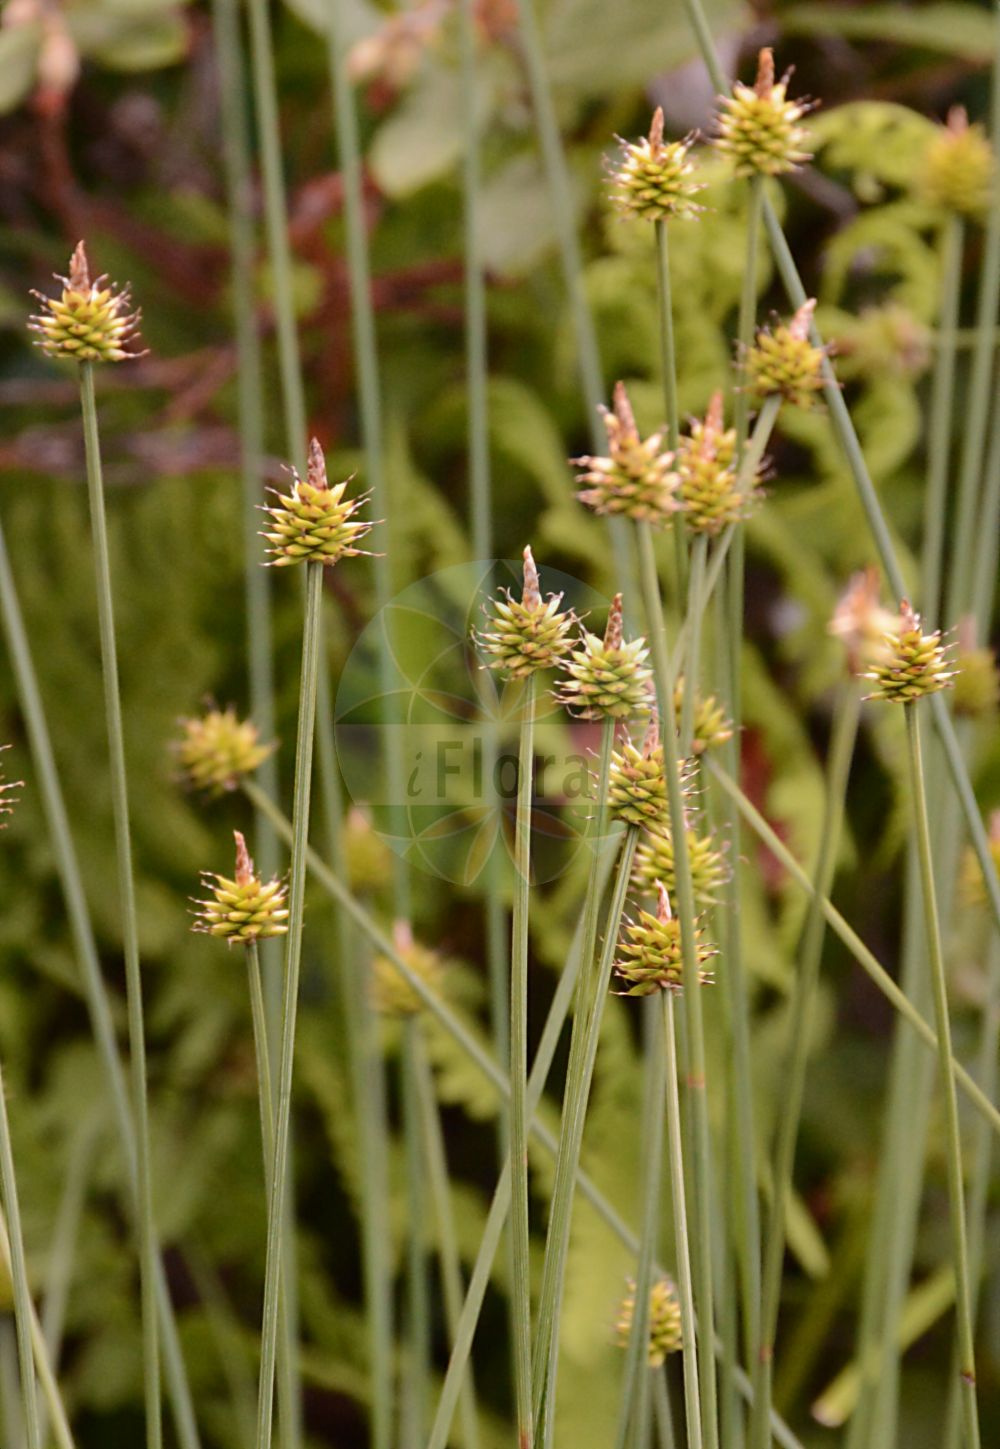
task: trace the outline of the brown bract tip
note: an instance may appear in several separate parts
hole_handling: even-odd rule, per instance
[[[308,461],[307,480],[312,487],[319,489],[329,489],[324,453],[318,441],[314,436],[310,441],[308,453]]]
[[[523,583],[522,602],[525,607],[531,610],[537,610],[541,604],[541,598],[538,572],[530,546],[526,546],[523,551]]]
[[[903,632],[920,631],[920,618],[907,599],[902,599],[900,605],[900,627]]]
[[[664,131],[664,113],[662,107],[657,107],[653,115],[649,133],[650,148],[656,153],[662,147]]]
[[[643,753],[646,758],[650,758],[659,746],[660,741],[659,718],[658,710],[654,702],[650,707],[649,719],[643,743]]]
[[[615,385],[613,392],[613,406],[614,414],[619,423],[622,435],[618,441],[638,440],[638,433],[633,410],[623,382],[619,381]]]
[[[724,404],[723,394],[722,390],[717,390],[712,395],[704,421],[703,434],[706,444],[711,445],[713,452],[723,430]]]
[[[392,937],[394,948],[398,954],[404,955],[413,948],[414,940],[411,926],[409,922],[403,919],[398,919],[393,922],[392,931]]]
[[[810,298],[805,301],[795,313],[789,325],[789,334],[799,340],[808,340],[816,305],[816,299]]]
[[[993,843],[1000,841],[1000,808],[991,812],[988,824],[988,836],[992,844]]]
[[[614,597],[609,612],[604,639],[605,648],[616,649],[621,647],[623,636],[623,614],[622,595],[619,591]]]
[[[770,47],[764,47],[759,51],[758,60],[758,68],[754,88],[757,95],[761,97],[769,96],[774,87],[775,79],[775,73],[773,51]]]
[[[964,106],[957,104],[949,109],[946,120],[946,127],[953,135],[960,135],[969,129],[968,115]]]
[[[86,291],[91,285],[88,260],[84,241],[80,240],[77,245],[70,260],[68,281],[71,289],[75,291]]]
[[[249,854],[243,834],[238,831],[234,831],[234,837],[236,845],[236,871],[235,876],[237,884],[244,886],[250,883],[254,877],[254,864]]]
[[[655,883],[658,897],[657,918],[660,923],[668,923],[672,918],[672,912],[668,892],[662,882],[658,880]]]

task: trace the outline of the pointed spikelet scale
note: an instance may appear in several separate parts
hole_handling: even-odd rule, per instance
[[[662,882],[656,882],[658,904],[656,914],[640,909],[636,920],[626,922],[623,940],[619,941],[615,972],[625,985],[622,996],[647,996],[663,989],[680,990],[683,985],[683,963],[680,922],[672,915],[668,894]],[[700,920],[695,927],[695,940],[700,980],[705,983],[711,982],[711,976],[704,968],[716,952],[704,939]]]
[[[523,679],[541,670],[554,668],[573,648],[570,633],[576,617],[569,611],[560,610],[563,595],[550,595],[544,600],[541,594],[537,569],[530,546],[523,550],[523,588],[521,600],[515,599],[509,590],[486,609],[487,628],[473,634],[474,642],[486,658],[487,667],[496,670],[509,679]]]
[[[745,354],[745,372],[748,391],[758,400],[774,395],[780,396],[785,403],[808,410],[816,406],[825,381],[823,374],[824,350],[812,343],[810,336],[811,322],[816,303],[810,298],[798,310],[789,323],[759,330],[754,343]]]
[[[985,132],[979,124],[970,125],[964,108],[956,105],[949,112],[946,124],[938,128],[924,155],[920,189],[928,202],[943,211],[974,220],[982,217],[988,209],[995,180],[995,155]]]
[[[608,804],[613,818],[634,826],[651,826],[665,820],[668,810],[664,755],[654,710],[651,717],[641,752],[630,740],[626,740],[621,749],[613,753],[610,767]]]
[[[559,702],[583,718],[593,719],[605,717],[618,718],[649,712],[653,671],[646,665],[649,652],[642,637],[627,642],[623,640],[622,595],[617,593],[611,605],[604,640],[583,630],[579,647],[571,653],[565,664],[566,676],[561,682],[556,695]]]
[[[72,360],[79,363],[122,362],[145,354],[135,350],[141,314],[131,308],[129,288],[119,290],[104,276],[91,280],[85,245],[81,240],[71,257],[68,277],[55,277],[62,285],[61,295],[53,299],[37,292],[31,293],[41,305],[41,311],[29,320],[29,329],[37,334],[36,345],[52,357]]]
[[[676,1288],[670,1279],[661,1276],[650,1286],[648,1319],[649,1339],[647,1359],[650,1368],[660,1368],[670,1354],[677,1352],[682,1348],[681,1310]],[[630,1279],[629,1289],[621,1305],[616,1325],[616,1335],[620,1347],[627,1347],[631,1334],[635,1311],[636,1284]]]
[[[17,802],[13,792],[20,788],[23,782],[17,781],[5,781],[4,771],[0,768],[0,815],[6,815],[11,813],[12,808]],[[0,746],[0,752],[9,748],[9,745]]]
[[[765,48],[759,52],[757,77],[752,87],[737,81],[730,96],[720,98],[714,140],[715,147],[730,159],[736,176],[749,177],[757,175],[778,176],[798,169],[813,159],[806,147],[809,135],[799,123],[814,104],[807,100],[790,101],[786,93],[791,71],[776,82],[772,50]]]
[[[205,873],[202,880],[211,895],[200,902],[194,930],[226,940],[227,944],[249,945],[253,942],[287,934],[287,889],[284,883],[276,879],[265,884],[258,878],[241,832],[234,832],[236,844],[236,867],[234,880],[221,875]]]
[[[632,878],[636,888],[655,896],[661,882],[670,896],[677,893],[673,842],[668,826],[664,824],[644,831],[639,840],[636,852]],[[718,893],[732,875],[724,852],[717,846],[714,835],[699,836],[694,829],[688,828],[686,833],[692,886],[696,902],[701,906],[718,904]]]
[[[571,460],[580,470],[576,482],[586,485],[576,496],[599,514],[619,515],[660,526],[665,525],[679,506],[675,495],[679,479],[673,470],[674,456],[663,449],[663,432],[654,433],[644,440],[640,438],[624,384],[618,381],[614,390],[612,410],[601,409],[609,446],[609,456],[584,456]]]
[[[357,556],[366,552],[355,545],[372,529],[373,523],[353,517],[365,503],[367,494],[353,499],[345,495],[349,479],[330,487],[323,451],[315,437],[310,442],[307,476],[304,480],[292,469],[293,484],[291,494],[270,490],[279,501],[263,510],[268,514],[270,527],[260,535],[271,543],[269,563],[277,568],[312,561],[331,567],[346,557]]]
[[[180,767],[184,782],[191,788],[217,795],[237,788],[243,776],[253,773],[275,748],[275,743],[262,744],[256,725],[250,720],[240,720],[233,707],[224,710],[213,709],[199,717],[184,718],[180,722],[183,736],[171,746]]]
[[[721,391],[714,394],[704,421],[695,421],[689,435],[681,438],[676,459],[679,480],[678,495],[684,525],[689,531],[714,537],[726,527],[746,517],[761,496],[754,481],[744,493],[734,464],[735,430],[723,429],[723,398]]]
[[[663,141],[664,117],[661,107],[656,109],[649,134],[636,143],[621,142],[623,150],[620,162],[611,172],[611,200],[622,214],[645,221],[656,222],[675,218],[690,219],[703,209],[693,200],[702,187],[692,179],[695,168],[689,157],[692,137],[679,141]]]
[[[400,972],[390,956],[380,955],[373,959],[371,983],[373,1006],[382,1014],[392,1017],[405,1017],[415,1015],[423,1009],[424,1004],[414,987]],[[440,990],[445,969],[443,961],[437,953],[415,941],[408,923],[398,920],[393,927],[393,943],[400,956],[416,977],[426,986],[436,992]]]
[[[733,734],[732,725],[723,708],[714,695],[702,695],[699,691],[695,697],[691,751],[693,755],[698,756],[729,741]],[[676,725],[680,727],[683,707],[684,689],[684,677],[679,675],[674,690],[674,706]]]
[[[955,676],[939,630],[927,635],[922,632],[920,617],[907,601],[903,599],[895,626],[884,637],[884,650],[863,677],[872,683],[873,688],[866,698],[907,704],[950,686]]]

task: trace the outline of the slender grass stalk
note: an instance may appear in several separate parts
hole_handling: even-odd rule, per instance
[[[293,1065],[301,951],[317,688],[320,664],[321,607],[323,564],[309,562],[306,566],[306,593],[292,819],[293,829],[289,907],[289,925],[286,948],[281,1047],[275,1117],[275,1145],[268,1220],[257,1431],[257,1449],[271,1449],[275,1363],[279,1313],[279,1286],[288,1170]]]
[[[655,1001],[648,999],[641,1002],[644,1051],[644,1099],[641,1135],[642,1149],[642,1212],[640,1226],[640,1249],[635,1270],[633,1318],[627,1344],[619,1415],[615,1443],[616,1449],[625,1449],[627,1441],[636,1446],[648,1444],[648,1425],[642,1401],[648,1406],[651,1374],[646,1363],[649,1344],[649,1303],[660,1218],[664,1130],[665,1056],[664,1040]]]
[[[366,934],[379,954],[385,955],[420,1000],[471,1061],[502,1101],[509,1097],[509,1082],[502,1070],[449,1006],[408,966],[387,935],[313,849],[305,851],[309,870],[320,884]],[[479,1309],[467,1313],[474,1293],[483,1294],[510,1201],[509,1163],[505,1166],[506,1186],[498,1184],[482,1244],[493,1241],[488,1264],[482,1251],[471,1279],[463,1314],[463,1336],[457,1343],[467,1351]],[[575,984],[565,971],[540,1043],[529,1084],[529,1112],[534,1113],[557,1043],[562,1021],[554,1009],[561,999],[563,1011]],[[577,1172],[577,1188],[631,1254],[639,1253],[639,1240],[613,1206],[582,1169]],[[244,778],[240,786],[251,804],[266,811],[282,839],[291,844],[292,825],[252,781]],[[989,1102],[969,1076],[956,1066],[956,1080],[977,1107],[1000,1130],[1000,1112]],[[428,1449],[444,1449],[458,1389],[442,1429],[442,1397]],[[771,1418],[774,1436],[784,1449],[804,1449],[782,1418],[775,1413]],[[530,1132],[550,1155],[556,1156],[558,1141],[544,1124],[530,1116]],[[831,905],[826,918],[835,920],[858,952],[866,949]],[[740,1393],[749,1403],[752,1393],[749,1377],[738,1368],[733,1372]],[[870,970],[889,984],[883,988],[892,999],[892,980],[872,956]],[[937,1045],[934,1033],[916,1012],[911,1014],[930,1045]],[[809,888],[809,879],[788,852],[788,860]],[[598,895],[603,894],[603,872],[598,872]],[[659,1263],[653,1269],[664,1271]],[[586,922],[581,921],[581,936]]]
[[[109,554],[93,369],[91,363],[81,363],[79,369],[89,502],[95,565],[104,695],[125,964],[133,1113],[136,1143],[146,1440],[148,1449],[161,1449],[162,1437],[156,1284],[158,1253],[154,1220],[141,975],[135,895],[131,851],[128,798]]]
[[[968,1249],[971,1307],[974,1324],[979,1302],[983,1266],[993,1147],[992,1137],[985,1122],[977,1121],[975,1125],[968,1205]],[[987,994],[982,1013],[977,1061],[977,1077],[983,1090],[992,1099],[997,1095],[1000,1036],[1000,936],[993,932],[988,945],[986,970]],[[961,1380],[956,1349],[943,1438],[943,1449],[958,1449],[962,1425]]]
[[[412,1017],[403,1025],[402,1068],[402,1107],[407,1209],[406,1259],[407,1355],[407,1372],[399,1429],[400,1449],[422,1442],[426,1431],[427,1395],[430,1361],[430,1331],[425,1239],[426,1205],[424,1187],[425,1166],[422,1149],[422,1128],[419,1111],[416,1055],[419,1049],[419,1024]]]
[[[27,1304],[30,1345],[29,1354],[33,1353],[34,1365],[31,1376],[32,1392],[37,1396],[35,1385],[35,1373],[45,1402],[37,1404],[37,1444],[47,1443],[47,1434],[44,1425],[44,1412],[46,1408],[52,1425],[52,1434],[60,1449],[75,1449],[73,1437],[65,1407],[52,1364],[52,1360],[43,1330],[29,1293]],[[15,1300],[15,1317],[20,1331],[19,1305],[13,1247],[5,1215],[0,1210],[0,1258],[11,1276]],[[22,1376],[22,1402],[26,1392],[23,1387],[25,1381]],[[25,1412],[25,1425],[29,1424],[29,1415]]]
[[[673,707],[674,677],[671,670],[651,532],[647,523],[637,525],[640,571],[640,585],[649,629],[652,661],[664,744],[670,826],[674,846],[677,916],[680,921],[687,1044],[687,1086],[693,1131],[690,1148],[693,1194],[693,1216],[698,1228],[692,1244],[699,1329],[704,1345],[714,1345],[714,1299],[711,1231],[711,1147],[707,1106],[705,1042],[696,936],[697,915],[692,884],[680,771],[681,758]],[[706,1449],[718,1449],[718,1414],[714,1354],[703,1349],[699,1360],[702,1431]],[[694,681],[688,679],[688,690],[693,690]]]
[[[688,597],[685,678],[679,730],[680,758],[687,758],[691,752],[695,703],[697,695],[700,669],[701,631],[704,607],[704,586],[708,538],[700,533],[695,539],[692,547]]]
[[[6,1233],[15,1315],[20,1376],[20,1395],[24,1421],[27,1449],[42,1449],[32,1337],[32,1322],[34,1311],[28,1279],[5,1090],[0,1072],[0,1187],[2,1191],[4,1210],[9,1229]]]
[[[246,946],[246,956],[254,1040],[264,1169],[267,1192],[270,1196],[270,1177],[274,1156],[274,1109],[267,1018],[258,944],[253,940]]]
[[[197,1248],[188,1252],[187,1263],[205,1314],[222,1372],[227,1384],[237,1444],[251,1444],[255,1432],[256,1386],[240,1321],[219,1274],[206,1251]]]
[[[820,903],[827,923],[898,1014],[903,1017],[931,1051],[939,1052],[939,1038],[935,1031],[832,903],[825,899]],[[743,818],[758,837],[776,857],[792,878],[811,896],[815,889],[813,881],[778,835],[737,785],[717,763],[710,762],[709,769],[722,788],[735,802]],[[950,1060],[950,1070],[955,1083],[980,1116],[989,1122],[994,1132],[1000,1135],[1000,1111],[965,1068],[952,1056]]]
[[[57,1375],[62,1348],[67,1308],[97,1135],[100,1124],[97,1113],[84,1120],[73,1141],[52,1237],[46,1274],[45,1295],[40,1315],[32,1316],[32,1334],[38,1375],[44,1399],[39,1406],[40,1435],[44,1445],[48,1437],[48,1414],[53,1415],[53,1433],[62,1449],[73,1443],[67,1416],[58,1388]]]
[[[597,997],[598,985],[594,966],[600,898],[597,888],[601,845],[607,830],[607,800],[615,722],[607,717],[603,722],[596,781],[596,806],[592,820],[591,861],[583,912],[582,967],[576,996],[559,1140],[560,1145],[551,1202],[537,1318],[532,1377],[533,1411],[537,1425],[543,1398],[560,1299],[560,1287],[568,1241],[574,1177],[573,1143],[582,1090],[587,1028]]]
[[[138,1159],[134,1121],[106,987],[103,978],[78,860],[70,828],[39,687],[3,532],[0,526],[0,610],[39,789],[80,971],[92,1032],[104,1072],[127,1171],[130,1206],[138,1230],[139,1206]],[[183,1449],[199,1449],[199,1435],[173,1308],[162,1264],[157,1253],[156,1290],[167,1382],[178,1439]]]
[[[463,1303],[462,1270],[455,1225],[444,1137],[431,1070],[423,1042],[417,1033],[412,1058],[428,1184],[437,1228],[443,1301],[450,1340],[455,1344]],[[477,1449],[479,1439],[475,1390],[471,1366],[466,1364],[460,1400],[463,1449]]]
[[[782,1073],[782,1105],[773,1152],[773,1195],[763,1260],[760,1349],[753,1369],[754,1401],[749,1444],[751,1449],[770,1449],[768,1411],[772,1398],[773,1350],[779,1307],[785,1243],[785,1207],[793,1185],[795,1151],[805,1086],[813,1009],[819,977],[825,926],[820,902],[830,894],[837,858],[845,797],[860,715],[860,701],[857,687],[850,681],[843,686],[836,704],[829,754],[821,842],[814,873],[815,885],[800,941]]]
[[[661,1370],[653,1377],[653,1397],[657,1434],[657,1449],[676,1449],[676,1441],[665,1372]]]
[[[671,288],[668,229],[665,221],[661,219],[654,223],[657,277],[659,334],[668,451],[676,453],[680,433],[675,340]],[[686,582],[687,560],[684,531],[676,527],[673,532],[678,595],[682,597]]]
[[[674,1217],[678,1290],[681,1310],[683,1375],[688,1449],[701,1449],[704,1441],[701,1397],[691,1255],[688,1230],[678,1078],[678,1067],[673,994],[669,988],[662,993],[664,1035],[666,1046],[666,1111]]]
[[[952,1065],[950,1023],[945,972],[936,899],[933,854],[921,755],[920,724],[914,703],[905,705],[910,786],[914,807],[929,960],[940,1060],[941,1082],[944,1095],[947,1162],[953,1261],[956,1284],[957,1330],[963,1419],[967,1449],[978,1449],[980,1441],[976,1391],[973,1317],[969,1279],[964,1193],[957,1100]]]
[[[991,439],[986,466],[978,534],[974,555],[972,611],[981,635],[985,632],[985,623],[996,586],[1000,525],[1000,411],[993,414]]]
[[[540,1393],[536,1377],[535,1395],[538,1406],[535,1435],[543,1449],[549,1449],[554,1437],[554,1415],[562,1298],[573,1207],[572,1183],[575,1179],[579,1162],[587,1104],[596,1060],[602,1021],[639,832],[637,827],[628,826],[623,840],[611,899],[605,924],[605,935],[593,983],[594,988],[587,1019],[581,1069],[573,1097],[568,1101],[569,1129],[561,1131],[557,1161],[557,1189],[560,1156],[564,1164],[564,1172],[572,1171],[571,1188],[558,1202],[553,1193],[549,1234],[557,1254],[558,1273],[552,1313],[550,1342],[543,1363],[544,1383]]]
[[[526,1098],[528,1069],[528,972],[531,876],[531,837],[535,708],[535,678],[533,674],[525,679],[521,704],[514,854],[515,880],[512,927],[510,1007],[510,1139],[512,1170],[512,1223],[515,1396],[520,1449],[530,1449],[533,1441],[532,1414],[532,1370],[531,1347],[529,1183]]]
[[[952,419],[953,415],[956,348],[956,331],[958,326],[965,230],[963,219],[957,213],[947,220],[942,238],[940,262],[942,277],[938,325],[939,344],[935,358],[928,428],[928,466],[925,496],[923,609],[930,627],[937,627],[940,621],[941,581]],[[954,585],[949,586],[949,597],[953,594]]]

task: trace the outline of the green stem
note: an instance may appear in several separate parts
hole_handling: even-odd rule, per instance
[[[987,459],[978,534],[975,551],[973,575],[972,612],[977,624],[979,636],[983,637],[986,631],[986,621],[996,586],[998,553],[998,540],[1000,536],[1000,410],[993,415],[989,452]]]
[[[665,221],[657,220],[654,224],[657,269],[658,311],[662,378],[666,424],[667,449],[674,454],[677,450],[680,433],[675,338],[672,304],[668,229]],[[686,584],[687,562],[684,530],[676,526],[672,531],[674,542],[678,593],[681,597]]]
[[[928,465],[925,498],[923,611],[931,627],[936,627],[940,619],[940,596],[954,392],[956,336],[959,314],[965,227],[962,218],[956,214],[949,218],[943,234],[941,253],[941,291],[938,325],[940,343],[935,360],[928,426]],[[954,591],[954,585],[949,585],[949,600]],[[969,550],[963,557],[971,555],[971,542],[969,538]],[[978,469],[972,481],[978,484]]]
[[[513,1178],[512,1191],[513,1300],[515,1393],[520,1449],[532,1449],[532,1366],[531,1357],[529,1181],[526,1096],[528,1069],[527,1031],[529,930],[531,878],[531,836],[535,706],[535,677],[530,674],[524,683],[521,710],[514,854],[515,880],[512,926],[510,1006],[510,1143]]]
[[[753,342],[756,325],[759,239],[764,188],[764,178],[756,174],[750,179],[747,189],[746,249],[738,321],[736,369],[736,385],[734,401],[734,422],[737,436],[736,440],[737,458],[741,456],[749,427],[749,397],[745,385],[745,362],[747,353]]]
[[[249,994],[251,1005],[258,1087],[264,1170],[267,1196],[270,1197],[270,1178],[274,1153],[274,1111],[267,1020],[258,946],[255,941],[249,943],[246,949]]]
[[[461,0],[461,58],[465,139],[463,167],[463,227],[464,299],[468,425],[467,432],[473,558],[483,563],[491,559],[492,550],[491,479],[488,428],[487,380],[488,376],[486,297],[478,227],[482,173],[476,114],[476,19],[475,0]]]
[[[657,1449],[677,1449],[665,1371],[661,1370],[653,1376],[653,1398],[657,1432]]]
[[[463,1305],[461,1261],[455,1224],[444,1137],[431,1070],[423,1042],[417,1033],[412,1060],[427,1177],[437,1227],[443,1301],[450,1342],[455,1344]],[[479,1440],[474,1382],[471,1368],[466,1365],[460,1401],[463,1449],[477,1449]]]
[[[33,661],[3,533],[0,527],[0,609],[42,803],[80,971],[92,1032],[104,1071],[127,1172],[130,1207],[138,1236],[140,1218],[137,1151],[135,1127],[106,987],[103,980],[98,953]],[[156,1291],[167,1381],[178,1439],[183,1449],[199,1449],[199,1439],[189,1384],[164,1270],[157,1253]]]
[[[701,1401],[693,1282],[687,1216],[678,1078],[678,1069],[673,992],[668,989],[663,992],[664,1035],[666,1046],[666,1110],[669,1156],[673,1203],[678,1289],[681,1311],[683,1376],[688,1449],[703,1449],[703,1413]]]
[[[590,839],[592,854],[583,912],[582,965],[575,1002],[554,1185],[551,1202],[537,1320],[533,1366],[533,1408],[536,1424],[544,1392],[560,1295],[560,1283],[565,1259],[574,1179],[573,1144],[584,1070],[587,1026],[597,999],[595,960],[600,896],[597,887],[601,848],[607,829],[607,800],[614,735],[614,720],[608,717],[603,721],[596,784],[595,806]]]
[[[688,758],[691,753],[695,707],[700,672],[701,630],[705,599],[705,576],[708,539],[705,534],[699,534],[694,541],[691,554],[691,565],[686,616],[687,629],[685,675],[679,734],[679,752],[682,759]]]
[[[402,1065],[402,1116],[406,1187],[406,1254],[407,1364],[406,1385],[399,1427],[401,1449],[422,1443],[426,1427],[426,1389],[429,1376],[430,1332],[425,1237],[424,1163],[421,1145],[422,1131],[419,1109],[416,1056],[419,1050],[419,1022],[412,1016],[403,1024]]]
[[[9,1225],[8,1242],[19,1360],[21,1397],[27,1445],[27,1449],[42,1449],[36,1381],[32,1342],[32,1319],[34,1311],[28,1280],[9,1124],[3,1080],[0,1073],[0,1183],[6,1220]]]
[[[293,830],[290,877],[289,920],[285,961],[281,1047],[275,1120],[275,1144],[268,1216],[257,1434],[257,1449],[271,1449],[275,1363],[279,1313],[279,1287],[288,1167],[293,1067],[301,952],[316,702],[320,657],[323,564],[310,562],[306,566],[306,594],[292,820]]]
[[[964,1194],[957,1099],[953,1074],[948,998],[934,881],[934,864],[922,764],[919,718],[914,704],[906,704],[905,709],[911,794],[913,800],[929,961],[936,1022],[942,1087],[944,1096],[947,1163],[953,1262],[956,1282],[957,1330],[963,1415],[967,1449],[978,1449],[980,1441],[976,1393],[973,1318],[969,1283]]]
[[[75,1449],[74,1442],[65,1407],[53,1367],[52,1358],[43,1328],[29,1295],[27,1303],[31,1344],[33,1350],[34,1366],[45,1403],[38,1406],[38,1443],[47,1443],[43,1409],[47,1409],[52,1422],[52,1432],[59,1449]],[[0,1211],[0,1254],[15,1290],[15,1317],[19,1311],[12,1245],[6,1217]]]
[[[900,1016],[908,1022],[927,1046],[936,1052],[940,1050],[938,1035],[832,903],[825,899],[820,903],[827,923]],[[719,765],[713,762],[708,768],[723,789],[735,802],[742,816],[757,836],[776,857],[797,883],[811,896],[815,889],[814,883],[780,838],[753,804]],[[1000,1135],[1000,1111],[961,1064],[952,1055],[949,1066],[955,1083],[980,1115],[989,1121],[994,1132]]]
[[[837,859],[844,803],[860,715],[860,698],[853,682],[843,686],[835,712],[829,757],[820,847],[815,869],[815,883],[799,947],[781,1080],[782,1102],[773,1156],[771,1209],[763,1259],[760,1348],[753,1372],[754,1400],[749,1449],[769,1449],[770,1435],[767,1412],[771,1404],[774,1341],[778,1315],[785,1244],[786,1202],[792,1191],[795,1153],[806,1078],[814,1002],[819,979],[825,925],[820,902],[829,895]]]
[[[154,1221],[141,976],[137,917],[131,851],[127,785],[108,542],[93,371],[92,363],[83,363],[79,369],[88,487],[95,566],[111,790],[124,949],[133,1106],[136,1140],[146,1437],[148,1449],[161,1449],[162,1437],[156,1284],[158,1253]]]
[[[560,1136],[556,1191],[561,1157],[571,1189],[552,1199],[550,1230],[557,1271],[555,1278],[556,1287],[551,1316],[551,1336],[542,1362],[542,1389],[536,1375],[535,1396],[538,1407],[536,1434],[543,1449],[549,1449],[554,1436],[554,1411],[561,1319],[561,1308],[573,1207],[573,1193],[580,1157],[586,1112],[621,921],[624,911],[639,832],[636,827],[628,826],[623,840],[612,895],[605,924],[604,939],[593,981],[580,1074],[573,1097],[567,1104],[569,1119]]]
[[[674,842],[677,915],[680,923],[687,1044],[688,1099],[693,1129],[690,1155],[693,1190],[693,1218],[698,1227],[693,1246],[698,1322],[704,1345],[715,1345],[711,1224],[711,1152],[706,1083],[706,1055],[696,931],[697,920],[687,843],[686,822],[680,772],[682,760],[672,704],[674,681],[669,658],[651,534],[647,524],[637,526],[641,585],[645,613],[649,623],[652,660],[664,745],[671,836]],[[703,1347],[699,1362],[703,1438],[708,1449],[718,1449],[718,1415],[714,1355]]]

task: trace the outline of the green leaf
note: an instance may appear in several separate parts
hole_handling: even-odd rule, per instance
[[[42,32],[39,21],[0,29],[0,114],[5,114],[15,109],[28,95],[33,85]]]
[[[424,70],[396,109],[378,129],[369,152],[369,166],[379,187],[392,198],[403,198],[451,172],[464,154],[467,133],[461,77],[457,73],[434,66]],[[492,97],[485,86],[480,91],[480,124],[486,120],[492,107]]]
[[[806,4],[788,7],[782,12],[781,25],[786,34],[822,35],[825,39],[837,35],[856,40],[883,40],[899,46],[914,46],[942,52],[975,62],[986,62],[992,57],[995,41],[995,23],[987,7],[951,0],[917,7],[899,4],[873,4],[851,7],[835,4]]]

